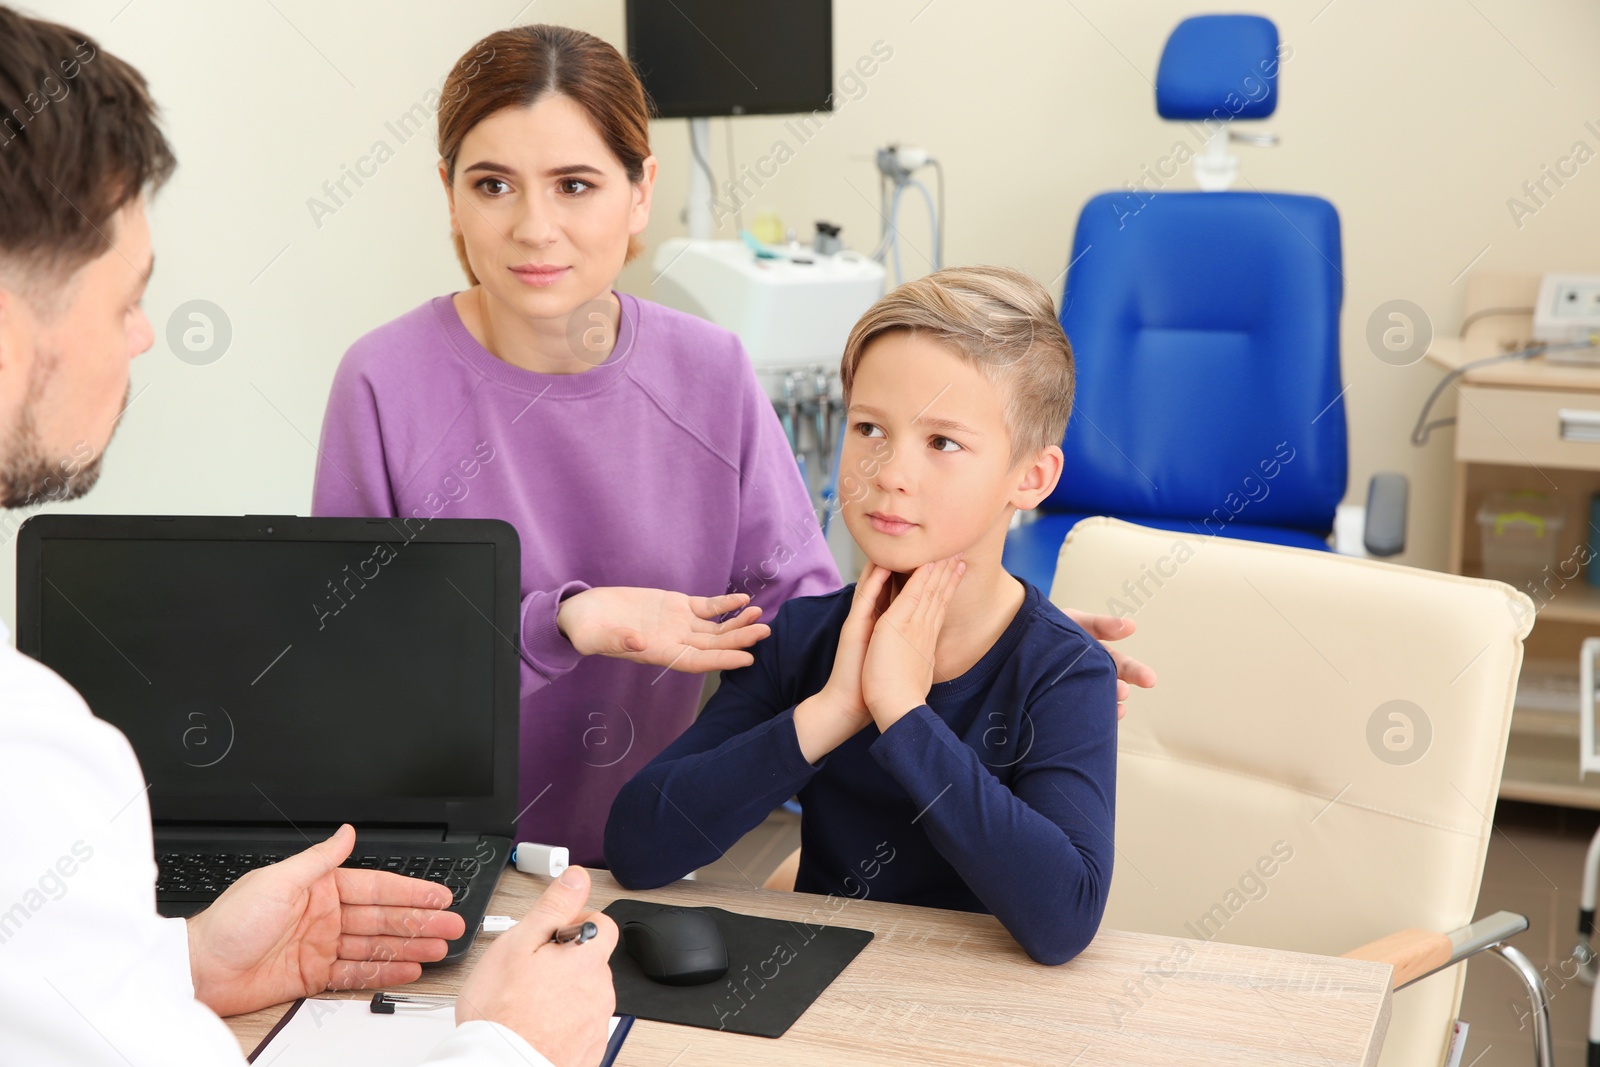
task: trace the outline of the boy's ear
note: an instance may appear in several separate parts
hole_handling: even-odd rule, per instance
[[[1008,502],[1019,510],[1031,510],[1036,507],[1055,490],[1062,473],[1065,458],[1062,449],[1055,444],[1039,450],[1031,460],[1024,460],[1020,468],[1016,487]]]

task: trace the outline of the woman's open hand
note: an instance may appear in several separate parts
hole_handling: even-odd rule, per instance
[[[690,596],[676,591],[636,587],[598,587],[574,594],[561,602],[557,618],[558,629],[581,654],[611,656],[694,674],[733,669],[751,664],[754,657],[745,650],[770,634],[770,627],[757,622],[763,609],[748,605],[750,597],[742,592],[713,597]],[[718,623],[718,617],[737,610],[737,616]]]
[[[1109,644],[1118,641],[1132,634],[1137,626],[1132,619],[1094,613],[1063,607],[1064,613],[1094,638],[1103,643],[1112,657],[1118,673],[1117,690],[1117,716],[1120,721],[1126,713],[1126,702],[1131,691],[1130,685],[1148,689],[1156,686],[1156,676],[1153,669]]]

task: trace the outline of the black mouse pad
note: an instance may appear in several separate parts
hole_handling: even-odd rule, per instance
[[[669,986],[647,979],[620,939],[609,961],[613,974],[617,1014],[770,1038],[781,1037],[873,937],[870,931],[743,915],[712,907],[685,909],[706,912],[716,921],[727,947],[730,968],[724,978],[698,986]],[[619,897],[603,910],[620,926],[673,905]]]

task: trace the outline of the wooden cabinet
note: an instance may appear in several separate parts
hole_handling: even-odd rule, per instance
[[[1600,491],[1600,360],[1593,366],[1565,365],[1540,359],[1495,364],[1468,372],[1440,397],[1429,421],[1448,415],[1454,395],[1454,491],[1448,566],[1458,574],[1483,575],[1483,553],[1477,513],[1487,494],[1499,490],[1535,490],[1563,500],[1567,518],[1553,564],[1540,579],[1522,588],[1536,604],[1536,623],[1529,637],[1500,795],[1505,798],[1600,809],[1600,774],[1581,779],[1578,768],[1578,651],[1584,638],[1600,634],[1600,590],[1587,581],[1590,539],[1600,548],[1600,530],[1590,529],[1590,498]],[[1537,295],[1539,275],[1479,275],[1469,279],[1465,337],[1434,339],[1426,358],[1448,369],[1531,344],[1531,307]],[[1434,435],[1452,436],[1451,429],[1438,429]]]

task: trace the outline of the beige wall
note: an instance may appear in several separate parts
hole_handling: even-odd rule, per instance
[[[474,40],[517,19],[568,22],[622,44],[621,2],[378,3],[53,0],[40,12],[79,27],[148,73],[181,161],[180,171],[152,212],[160,264],[145,302],[159,340],[134,366],[134,401],[93,496],[62,510],[106,512],[303,513],[308,510],[317,436],[328,383],[341,352],[359,334],[462,282],[447,243],[445,212],[426,135],[401,143],[384,126],[421,102]],[[1600,118],[1600,9],[1579,0],[1517,5],[1508,0],[1309,3],[1274,0],[1249,6],[1275,19],[1294,55],[1283,65],[1276,149],[1241,148],[1244,176],[1260,188],[1323,194],[1342,212],[1345,247],[1344,365],[1356,492],[1373,470],[1400,469],[1413,479],[1411,563],[1441,565],[1448,517],[1450,433],[1418,451],[1406,440],[1420,402],[1439,377],[1428,365],[1391,368],[1366,349],[1365,322],[1379,303],[1403,297],[1423,306],[1440,332],[1458,328],[1467,264],[1480,269],[1600,271],[1600,168],[1586,166],[1519,227],[1506,202],[1581,139],[1600,149],[1583,122]],[[925,146],[944,162],[948,184],[947,263],[1012,263],[1059,288],[1078,208],[1091,194],[1137,178],[1186,133],[1154,116],[1152,80],[1164,37],[1179,18],[1213,8],[1177,2],[838,0],[835,67],[842,72],[881,40],[893,53],[805,145],[777,119],[743,118],[732,125],[736,158],[752,167],[783,138],[794,155],[756,189],[744,218],[769,209],[806,234],[817,217],[840,222],[854,247],[871,247],[878,233],[872,148],[893,140]],[[232,348],[208,367],[179,362],[163,340],[171,310],[197,297],[217,302],[233,324]],[[660,121],[654,135],[662,167],[649,242],[679,234],[690,163],[684,121]],[[394,154],[335,214],[314,221],[307,202],[384,139]],[[0,618],[14,618],[11,524],[0,552]],[[649,295],[649,255],[623,272],[622,288]],[[711,164],[727,175],[726,122],[715,122]],[[928,250],[924,221],[907,211],[907,244]],[[908,248],[907,271],[928,267]]]

